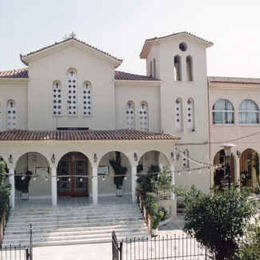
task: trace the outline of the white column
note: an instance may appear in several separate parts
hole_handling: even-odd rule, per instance
[[[93,165],[92,172],[92,190],[93,204],[96,205],[98,204],[98,185],[97,170],[97,165]]]
[[[57,174],[56,167],[52,167],[54,168],[51,168],[51,190],[52,202],[52,206],[55,207],[57,206]]]
[[[13,210],[15,207],[15,173],[14,168],[10,168],[9,171],[9,184],[11,185],[10,200],[10,204]]]
[[[172,185],[175,185],[175,178],[174,165],[171,164],[170,167],[171,175],[171,179]],[[172,200],[175,200],[175,194],[172,192],[171,196]]]
[[[132,202],[136,202],[136,182],[137,168],[136,166],[132,166],[131,170],[131,174],[132,186],[131,184],[132,190]]]

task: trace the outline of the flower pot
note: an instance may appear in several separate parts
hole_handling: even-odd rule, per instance
[[[152,236],[153,237],[159,236],[158,235],[158,228],[154,229],[153,228],[151,234]]]

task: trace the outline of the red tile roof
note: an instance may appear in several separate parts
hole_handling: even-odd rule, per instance
[[[133,74],[120,71],[115,71],[115,79],[118,80],[129,80],[148,81],[159,81],[159,79],[153,78],[148,76]],[[27,78],[29,77],[28,72],[28,68],[24,68],[20,69],[7,71],[0,71],[0,78]]]
[[[118,80],[131,80],[148,81],[159,81],[159,79],[147,76],[134,74],[124,72],[120,71],[115,71],[115,79]]]
[[[20,55],[23,62],[23,58],[25,58],[29,56],[44,50],[49,49],[56,46],[66,42],[73,41],[75,41],[84,45],[91,48],[92,49],[112,58],[120,62],[122,62],[122,60],[117,58],[114,56],[95,47],[91,45],[86,43],[86,42],[76,39],[78,38],[71,37],[64,40],[57,42],[56,42],[53,44],[39,49],[35,51],[29,53],[25,55]]]
[[[44,141],[48,140],[63,141],[76,141],[105,140],[177,140],[178,138],[168,134],[156,133],[147,132],[134,130],[67,130],[45,131],[40,131],[18,130],[8,130],[0,132],[0,141]]]
[[[0,71],[0,78],[28,78],[28,68],[23,68],[21,69],[5,71]]]

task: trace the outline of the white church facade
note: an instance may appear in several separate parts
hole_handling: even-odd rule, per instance
[[[219,163],[215,156],[221,149],[220,143],[231,139],[233,128],[238,139],[241,134],[242,129],[253,133],[260,122],[252,118],[257,114],[247,116],[247,111],[240,115],[248,122],[241,127],[230,121],[230,107],[224,101],[224,107],[220,112],[213,110],[214,103],[228,95],[236,95],[235,90],[247,91],[249,101],[258,91],[257,82],[251,82],[246,89],[240,87],[245,85],[242,79],[235,84],[229,79],[207,78],[206,50],[212,43],[186,32],[182,32],[163,37],[146,40],[141,51],[140,57],[146,60],[146,76],[132,74],[116,70],[123,61],[73,37],[21,56],[21,61],[27,66],[21,70],[0,71],[0,155],[5,161],[9,169],[9,180],[12,186],[11,199],[12,208],[21,194],[15,187],[15,175],[25,176],[30,171],[32,175],[29,190],[29,199],[51,199],[52,206],[57,206],[59,196],[83,196],[92,198],[93,203],[97,204],[100,196],[114,196],[116,191],[113,181],[113,171],[108,161],[115,157],[116,150],[120,152],[123,166],[127,167],[127,172],[123,187],[124,194],[130,194],[135,202],[136,179],[138,173],[144,173],[153,165],[168,165],[172,173],[173,184],[188,186],[195,185],[206,192],[214,183],[214,162]],[[240,181],[239,158],[233,169],[234,181]],[[254,108],[248,101],[243,109]],[[221,121],[214,121],[213,114],[219,117]],[[241,149],[251,148],[246,144]]]

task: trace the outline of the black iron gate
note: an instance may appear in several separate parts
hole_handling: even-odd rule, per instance
[[[33,260],[33,253],[32,234],[32,225],[30,225],[30,233],[29,246],[25,246],[17,245],[16,246],[12,245],[4,246],[0,245],[0,260]]]
[[[114,231],[112,233],[112,260],[122,260],[123,258],[122,252],[123,250],[123,243],[121,242],[119,243],[116,235]]]

